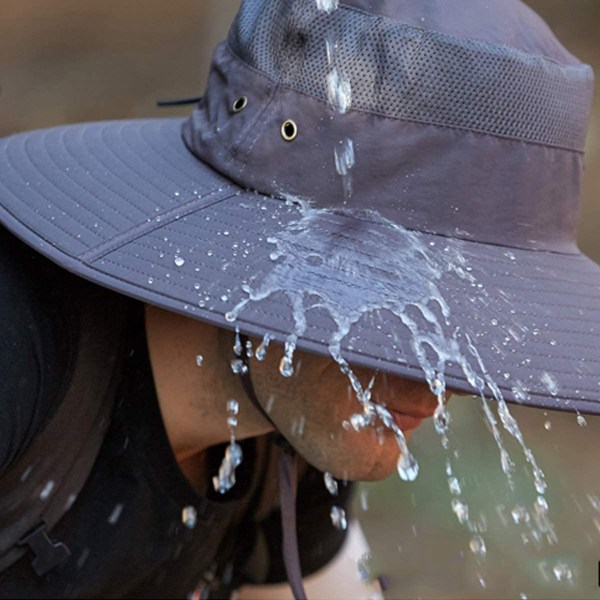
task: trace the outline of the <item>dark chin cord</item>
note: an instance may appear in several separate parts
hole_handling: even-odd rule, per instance
[[[297,462],[297,455],[294,449],[282,435],[278,434],[276,441],[281,450],[279,458],[279,482],[283,544],[283,555],[286,572],[295,600],[307,600],[303,585],[300,563],[298,545],[296,523]],[[250,376],[249,361],[246,351],[247,336],[240,336],[242,347],[242,360],[246,368],[240,373],[242,384],[247,395],[256,408],[261,412],[277,431],[276,425],[258,401]]]

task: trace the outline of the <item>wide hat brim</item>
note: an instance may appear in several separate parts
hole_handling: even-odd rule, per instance
[[[367,212],[355,210],[313,210],[300,203],[243,190],[199,160],[185,147],[180,118],[83,124],[21,134],[0,141],[0,220],[6,227],[38,251],[71,272],[123,294],[198,319],[260,337],[268,332],[277,342],[293,341],[296,332],[298,348],[327,356],[339,338],[342,355],[351,364],[418,380],[444,374],[448,387],[468,393],[483,393],[528,405],[600,414],[600,267],[583,255],[511,248],[410,231]]]

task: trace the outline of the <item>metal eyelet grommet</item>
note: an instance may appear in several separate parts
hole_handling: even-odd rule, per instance
[[[282,124],[281,129],[281,135],[284,140],[288,142],[293,141],[297,137],[298,133],[298,126],[293,120],[289,119]]]
[[[235,100],[232,106],[232,111],[235,113],[241,112],[247,105],[248,103],[248,98],[245,96],[241,96]]]

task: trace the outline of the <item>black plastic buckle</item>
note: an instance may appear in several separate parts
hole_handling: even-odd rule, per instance
[[[38,576],[43,576],[60,565],[71,555],[70,551],[66,545],[59,541],[51,541],[46,531],[47,525],[43,520],[35,529],[21,538],[18,543],[19,546],[28,545],[35,556],[32,561],[33,568]]]

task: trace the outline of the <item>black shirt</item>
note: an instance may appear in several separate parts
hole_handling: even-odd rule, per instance
[[[271,436],[243,442],[244,460],[237,472],[238,482],[229,494],[198,496],[179,469],[164,428],[153,383],[143,323],[143,305],[132,300],[125,304],[131,326],[126,342],[127,355],[109,428],[94,467],[77,499],[50,534],[68,546],[72,555],[65,564],[41,578],[32,571],[31,556],[25,556],[0,575],[0,598],[87,597],[187,598],[195,589],[222,598],[243,583],[284,581],[275,466],[278,451]],[[0,367],[4,375],[0,384],[0,471],[14,463],[56,411],[68,383],[70,347],[64,332],[77,306],[77,294],[89,284],[63,271],[0,229]],[[327,563],[341,546],[345,534],[333,528],[329,516],[331,505],[347,506],[351,486],[343,487],[340,498],[332,498],[324,487],[322,474],[309,466],[300,480],[298,496],[298,535],[303,570],[307,575]],[[210,449],[211,468],[216,472],[225,448]]]

